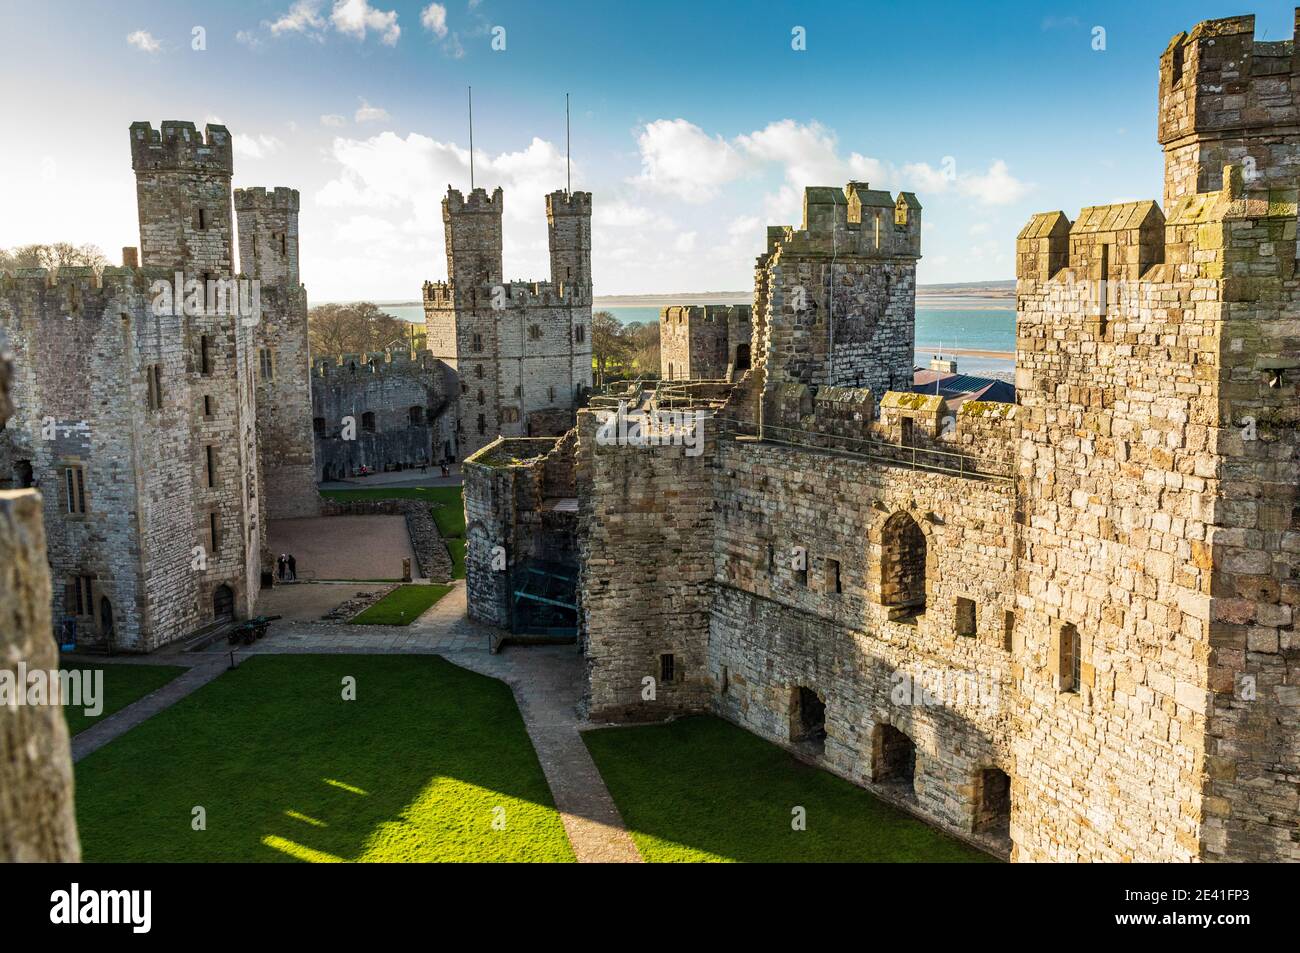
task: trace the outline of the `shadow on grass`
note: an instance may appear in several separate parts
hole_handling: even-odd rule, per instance
[[[265,861],[312,860],[441,861],[460,860],[553,861],[574,859],[558,813],[508,686],[431,656],[295,656],[256,656],[77,764],[77,818],[86,861]],[[345,676],[356,679],[356,701],[342,700]],[[195,807],[206,814],[206,830],[194,830]]]
[[[582,735],[643,857],[648,861],[841,862],[994,862],[991,857],[885,803],[867,791],[829,773],[798,761],[784,750],[736,726],[712,716],[695,716],[660,725],[596,729]],[[803,808],[807,829],[797,831],[791,826],[796,808]]]

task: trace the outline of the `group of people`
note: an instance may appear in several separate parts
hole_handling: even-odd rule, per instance
[[[277,568],[276,572],[277,578],[280,582],[296,581],[296,562],[295,557],[291,554],[281,554],[277,559]]]

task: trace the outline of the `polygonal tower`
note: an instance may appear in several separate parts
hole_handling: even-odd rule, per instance
[[[233,164],[231,137],[225,126],[209,124],[201,136],[192,122],[165,121],[157,132],[146,122],[134,122],[130,128],[133,169],[136,175],[142,266],[181,270],[194,277],[231,275],[233,267],[233,223],[231,213],[231,180]]]

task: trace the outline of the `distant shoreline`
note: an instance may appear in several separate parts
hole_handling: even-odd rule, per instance
[[[742,291],[617,295],[598,295],[593,298],[593,307],[597,309],[604,307],[662,307],[674,305],[731,305],[752,303],[752,292]],[[999,299],[1015,300],[1015,281],[997,281],[949,284],[919,285],[917,289],[917,298],[933,297]],[[422,300],[373,302],[380,307],[407,307],[422,306]]]

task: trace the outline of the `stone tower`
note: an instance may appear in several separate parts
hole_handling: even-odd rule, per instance
[[[442,204],[445,233],[448,278],[459,292],[469,293],[483,284],[499,284],[502,280],[502,233],[503,191],[498,186],[489,198],[485,189],[474,189],[466,200],[458,190],[450,189]]]
[[[546,196],[551,279],[556,287],[572,285],[582,289],[591,289],[591,193],[557,191]]]
[[[449,281],[424,284],[427,349],[457,371],[459,378],[458,452],[465,457],[499,436],[558,435],[573,425],[575,407],[592,383],[591,356],[590,193],[552,193],[546,197],[552,281],[504,282],[502,278],[502,189],[496,188],[490,197],[485,189],[476,189],[467,197],[450,188],[443,203]]]
[[[191,277],[228,276],[233,272],[233,223],[231,213],[231,180],[233,165],[231,137],[226,127],[209,124],[201,136],[192,122],[166,121],[157,132],[146,122],[133,123],[130,130],[132,163],[136,176],[142,266],[186,271]]]
[[[241,189],[234,192],[242,276],[259,283],[260,314],[253,323],[257,390],[257,421],[266,515],[271,520],[319,515],[319,496],[316,492],[306,291],[299,282],[298,221],[300,198],[297,190],[281,187],[269,191],[264,188]]]
[[[920,256],[921,206],[912,193],[901,192],[896,199],[861,182],[850,182],[843,188],[812,187],[805,189],[802,226],[768,229],[768,249],[757,259],[753,333],[762,364],[763,411],[766,424],[797,427],[801,388],[814,392],[822,386],[868,387],[874,394],[911,388],[915,315],[915,266]]]
[[[1300,114],[1292,84],[1300,68],[1295,59],[1294,40],[1255,41],[1255,17],[1248,15],[1204,22],[1173,37],[1159,61],[1159,139],[1166,156],[1164,207],[1170,211],[1177,199],[1222,188],[1222,167],[1231,162],[1242,166],[1246,187],[1294,186],[1300,157]]]

